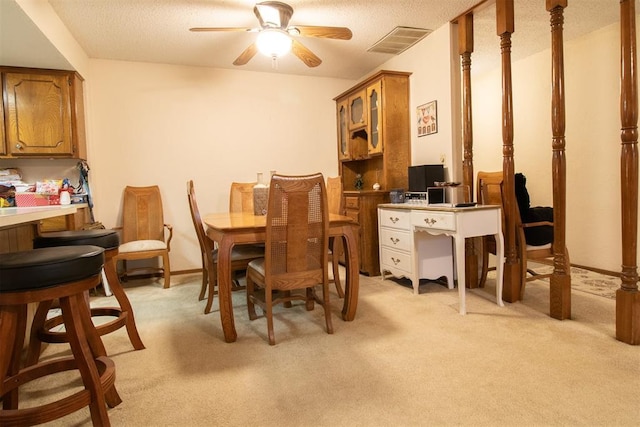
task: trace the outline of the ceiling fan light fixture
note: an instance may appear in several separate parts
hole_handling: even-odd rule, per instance
[[[256,44],[259,52],[266,56],[273,58],[278,58],[287,54],[291,50],[292,44],[292,40],[285,31],[278,29],[265,29],[260,32],[257,37]]]

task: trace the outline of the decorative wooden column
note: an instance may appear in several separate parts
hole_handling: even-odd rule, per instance
[[[471,202],[474,198],[473,144],[471,78],[471,55],[474,49],[473,14],[469,12],[458,19],[458,38],[459,54],[461,58],[462,80],[462,126],[463,148],[463,184],[469,188],[469,193],[466,197],[465,202]],[[466,261],[465,270],[466,286],[470,288],[476,288],[479,282],[478,271],[478,251],[476,245],[478,239],[468,238],[465,242]]]
[[[550,279],[550,316],[560,320],[571,318],[571,282],[570,271],[566,271],[567,260],[566,241],[566,169],[565,146],[565,102],[564,79],[563,27],[564,19],[563,13],[569,0],[546,0],[546,10],[550,12],[550,19],[552,43],[551,51],[552,57],[552,151],[553,203],[554,237],[554,267],[553,274]]]
[[[514,173],[513,118],[512,85],[511,54],[511,35],[514,31],[514,0],[496,0],[496,12],[497,34],[500,38],[502,65],[502,127],[503,149],[503,183],[505,224],[504,228],[505,248],[505,257],[503,293],[503,300],[510,302],[518,301],[520,297],[521,278],[516,248],[516,232],[514,219],[516,214]]]
[[[637,64],[635,9],[635,0],[620,0],[621,32],[621,95],[620,102],[621,124],[621,204],[622,226],[622,263],[621,286],[616,293],[616,339],[629,344],[640,345],[640,295],[638,288],[637,255],[638,209],[638,126]]]

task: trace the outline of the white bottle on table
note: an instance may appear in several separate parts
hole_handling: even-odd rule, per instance
[[[257,173],[257,184],[253,186],[254,215],[266,215],[267,207],[268,188],[263,182],[263,173]]]

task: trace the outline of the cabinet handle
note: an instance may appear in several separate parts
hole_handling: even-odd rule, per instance
[[[400,263],[400,259],[397,259],[393,257],[391,257],[391,259],[395,266],[396,264],[396,266]]]
[[[389,217],[390,221],[394,224],[399,221],[399,218],[395,217],[396,218],[392,217]]]
[[[436,219],[432,218],[425,218],[424,221],[428,226],[433,226],[437,221]]]
[[[391,242],[395,245],[396,244],[400,241],[398,238],[396,238],[390,237]]]
[[[23,147],[22,146],[20,143],[17,143],[15,147],[17,149],[22,150]]]

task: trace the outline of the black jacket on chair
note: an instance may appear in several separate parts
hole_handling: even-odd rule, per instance
[[[515,173],[515,192],[522,223],[524,224],[545,221],[553,222],[553,207],[530,207],[530,200],[526,185],[526,177],[521,173]],[[528,245],[539,246],[549,244],[553,242],[553,227],[549,225],[542,225],[537,227],[525,228],[524,230],[525,238]]]

